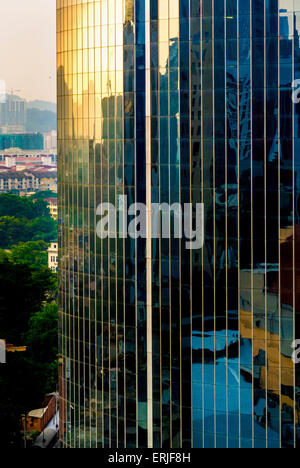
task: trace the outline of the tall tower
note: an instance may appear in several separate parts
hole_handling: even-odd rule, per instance
[[[300,438],[300,370],[293,356],[293,342],[300,337],[299,313],[300,309],[299,271],[300,265],[299,223],[300,105],[293,102],[292,80],[300,78],[298,14],[291,0],[123,0],[79,1],[59,0],[57,8],[60,277],[60,349],[61,437],[65,447],[174,447],[265,447],[296,447]],[[151,239],[151,216],[146,238],[123,238],[118,227],[104,240],[97,235],[97,208],[102,202],[118,206],[120,196],[127,196],[128,204],[175,203],[205,203],[205,241],[203,249],[187,250],[185,239]]]

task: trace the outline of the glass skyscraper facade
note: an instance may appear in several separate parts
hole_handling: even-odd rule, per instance
[[[65,447],[246,448],[286,448],[300,446],[300,366],[293,358],[293,343],[300,335],[300,107],[295,80],[300,79],[300,0],[104,0],[98,1],[58,0],[57,8],[60,275],[60,355],[61,437]],[[184,239],[162,239],[98,238],[96,207],[103,202],[117,204],[120,195],[128,196],[128,203],[205,203],[205,242],[202,250],[186,250]]]

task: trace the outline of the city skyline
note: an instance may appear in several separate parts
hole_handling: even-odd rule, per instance
[[[40,100],[56,102],[56,62],[55,55],[56,33],[56,0],[25,0],[12,0],[8,2],[0,2],[0,16],[1,20],[0,37],[1,43],[6,45],[1,52],[0,80],[5,82],[7,92],[16,94],[27,100]]]

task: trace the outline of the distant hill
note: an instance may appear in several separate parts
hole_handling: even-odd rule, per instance
[[[56,113],[57,108],[55,103],[51,102],[38,100],[33,100],[35,101],[31,101],[27,102],[27,109],[37,109],[41,111],[48,111]]]
[[[56,113],[48,110],[40,110],[37,108],[27,108],[26,119],[26,132],[35,132],[46,133],[57,129],[57,117]]]

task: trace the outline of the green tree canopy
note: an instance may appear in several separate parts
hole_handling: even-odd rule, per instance
[[[49,243],[57,240],[57,221],[51,218],[43,217],[38,217],[33,220],[28,222],[27,226],[31,234],[31,240],[42,240],[45,242]]]
[[[0,322],[1,338],[14,344],[22,344],[22,335],[28,330],[28,326],[30,319],[40,308],[42,303],[47,300],[49,301],[54,299],[56,295],[57,280],[55,275],[45,266],[37,270],[21,264],[15,264],[6,261],[0,264],[0,282],[1,286],[0,293]]]
[[[51,198],[57,198],[57,194],[49,190],[45,190],[47,191],[42,191],[38,192],[31,196],[29,198],[34,201],[39,199],[43,200]]]
[[[57,352],[58,344],[57,340],[58,318],[58,308],[57,303],[53,303],[49,304],[45,304],[40,311],[36,312],[31,318],[29,324],[29,330],[24,338],[24,342],[27,346],[30,353],[37,358],[40,363],[49,364],[53,363],[57,358]]]
[[[11,217],[20,218],[33,219],[40,216],[46,216],[50,217],[50,213],[47,204],[44,200],[38,200],[35,202],[28,198],[24,197],[20,197],[16,195],[10,194],[0,194],[0,217],[7,216]]]
[[[47,265],[47,243],[57,239],[57,223],[50,218],[46,202],[40,198],[36,201],[8,194],[0,195],[0,338],[15,345],[27,345],[27,353],[8,353],[7,364],[0,366],[0,438],[2,447],[13,448],[21,446],[22,442],[20,435],[20,415],[42,405],[45,393],[54,391],[57,379],[57,306],[57,275],[50,271]]]
[[[30,230],[28,226],[28,222],[11,216],[2,216],[0,219],[0,248],[5,249],[9,249],[13,245],[21,241],[26,241],[30,239],[30,234],[31,234]]]
[[[12,248],[10,253],[8,255],[8,259],[14,263],[14,264],[25,265],[29,266],[32,269],[37,269],[48,265],[48,256],[47,252],[48,244],[43,241],[30,241],[25,243],[20,243]]]
[[[39,217],[32,220],[22,219],[8,216],[0,217],[0,248],[5,249],[9,249],[13,246],[21,242],[37,241],[40,240],[49,243],[57,240],[57,222],[51,218],[43,217]]]

